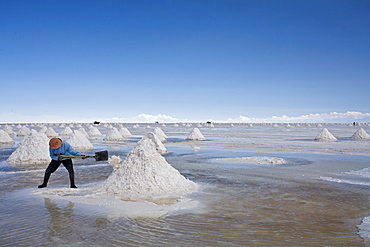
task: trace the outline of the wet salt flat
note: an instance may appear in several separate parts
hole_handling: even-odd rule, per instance
[[[119,141],[103,141],[110,130],[109,126],[99,125],[98,129],[103,134],[97,139],[89,139],[95,148],[84,153],[91,154],[97,151],[108,150],[109,156],[116,155],[124,159],[141,138],[156,127],[160,127],[168,137],[164,144],[168,152],[162,156],[185,177],[198,184],[198,191],[180,198],[149,198],[144,201],[130,201],[114,196],[98,196],[90,194],[84,190],[91,185],[105,180],[113,171],[113,167],[106,161],[101,161],[74,159],[77,189],[69,189],[68,172],[62,167],[52,175],[48,187],[40,190],[36,187],[41,183],[46,165],[10,165],[5,162],[24,137],[15,135],[19,128],[13,126],[15,144],[2,145],[0,149],[0,172],[1,180],[0,201],[0,246],[232,246],[370,246],[368,218],[370,214],[370,140],[354,140],[349,138],[361,127],[335,124],[301,126],[282,124],[277,125],[249,124],[216,124],[212,127],[178,125],[142,124],[138,127],[133,124],[123,124],[132,134],[132,138]],[[313,141],[323,128],[327,128],[338,140],[333,142]],[[257,164],[256,158],[243,162],[249,157],[268,157],[286,161],[272,164]],[[198,128],[205,137],[204,141],[185,140],[194,127]],[[64,128],[57,124],[44,124],[60,134]],[[39,131],[40,126],[28,124],[28,128]],[[364,130],[370,133],[370,126],[363,125]],[[80,128],[72,125],[72,131]]]

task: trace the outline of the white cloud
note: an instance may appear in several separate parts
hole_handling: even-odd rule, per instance
[[[266,122],[270,123],[277,122],[341,122],[366,121],[370,121],[370,113],[364,113],[352,111],[348,111],[344,113],[333,112],[329,113],[318,114],[320,113],[313,114],[303,115],[297,117],[289,116],[284,115],[279,117],[278,116],[274,116],[267,118],[251,118],[243,116],[239,116],[238,118],[229,118],[227,122],[246,122],[251,123]]]

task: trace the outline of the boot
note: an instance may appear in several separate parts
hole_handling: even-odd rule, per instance
[[[51,173],[49,173],[45,172],[44,178],[44,182],[42,184],[38,186],[38,188],[42,188],[47,187],[47,184],[50,177]]]
[[[69,173],[70,183],[70,188],[77,188],[75,184],[74,177],[74,173]]]

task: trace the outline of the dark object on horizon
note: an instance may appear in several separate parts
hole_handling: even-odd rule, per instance
[[[98,121],[94,121],[93,124],[95,124],[99,125],[101,123]]]
[[[209,121],[205,122],[208,124],[211,124],[211,122]]]
[[[353,122],[353,126],[356,126],[356,122]]]
[[[159,124],[158,120],[157,122],[156,120],[155,124]]]

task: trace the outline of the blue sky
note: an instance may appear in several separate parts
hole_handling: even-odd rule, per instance
[[[258,120],[286,116],[299,121],[301,116],[316,114],[327,116],[334,112],[349,113],[349,121],[355,112],[358,120],[369,118],[370,108],[370,0],[282,0],[278,1],[260,0],[118,0],[114,1],[74,0],[35,1],[31,0],[1,0],[0,5],[0,79],[1,83],[0,122],[36,122],[108,120],[132,121],[142,119],[167,121],[205,121],[209,120],[228,121],[246,119]]]

